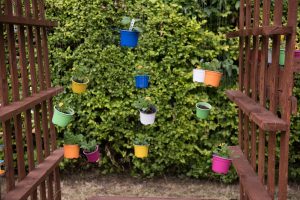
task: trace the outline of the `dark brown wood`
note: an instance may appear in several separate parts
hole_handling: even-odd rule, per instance
[[[268,193],[265,189],[264,185],[261,183],[256,173],[253,169],[251,165],[249,164],[248,160],[245,156],[240,147],[236,146],[233,146],[229,148],[231,151],[230,156],[232,160],[232,162],[240,178],[240,181],[244,187],[244,188],[248,188],[244,192],[248,194],[246,195],[252,200],[271,200],[271,198]]]
[[[0,23],[4,24],[21,25],[31,26],[46,27],[55,27],[57,26],[57,22],[53,22],[46,20],[37,20],[32,18],[17,16],[0,16]]]
[[[212,199],[208,199],[190,198],[181,197],[177,198],[169,198],[153,197],[129,197],[113,196],[109,197],[105,196],[101,196],[97,197],[93,197],[88,199],[89,200],[214,200]]]
[[[300,58],[294,58],[293,71],[297,73],[300,73]]]
[[[63,159],[63,155],[64,153],[62,148],[57,150],[56,150],[49,155],[46,159],[27,175],[26,178],[16,184],[15,189],[11,192],[10,192],[6,194],[5,199],[10,200],[24,200],[28,198],[28,197],[36,187],[44,181],[45,181],[46,177],[55,169],[59,162]]]
[[[286,42],[285,67],[285,71],[283,79],[285,83],[283,93],[285,94],[282,118],[290,124],[291,114],[291,106],[290,99],[293,93],[293,87],[294,77],[293,71],[295,43],[296,39],[297,16],[298,0],[290,0],[288,6],[288,15],[287,19],[288,19],[287,25],[293,27],[293,33],[286,36]],[[278,190],[278,199],[283,200],[287,199],[288,172],[289,143],[290,134],[290,130],[288,130],[281,135],[280,142],[280,153],[279,172],[279,176],[278,181],[279,185]]]
[[[6,25],[7,31],[8,48],[9,56],[9,62],[11,75],[12,87],[12,100],[15,101],[19,101],[20,99],[19,88],[19,84],[17,62],[16,48],[15,43],[16,41],[14,31],[14,26],[12,25]],[[21,115],[19,114],[15,116],[14,117],[14,129],[16,141],[17,158],[18,178],[19,181],[23,179],[26,176],[25,167],[24,152],[23,141],[22,124]],[[6,0],[6,13],[9,17],[13,15],[13,6],[11,1],[10,0]],[[2,120],[5,121],[7,120]]]
[[[282,22],[283,12],[283,0],[275,0],[273,8],[271,10],[271,1],[267,0],[262,0],[262,27],[257,27],[261,24],[259,19],[261,2],[260,0],[246,0],[246,3],[241,0],[240,19],[242,22],[239,27],[239,30],[228,34],[227,37],[240,37],[239,78],[239,91],[228,91],[227,96],[239,106],[239,144],[241,148],[240,153],[244,158],[244,167],[236,166],[237,171],[243,169],[246,175],[239,173],[241,188],[241,200],[254,199],[263,192],[267,192],[271,199],[275,199],[276,188],[275,183],[278,182],[278,199],[283,200],[287,200],[287,186],[288,158],[290,130],[289,131],[291,114],[297,113],[297,99],[292,96],[293,86],[293,73],[299,71],[300,60],[294,58],[294,51],[296,35],[297,17],[297,8],[298,4],[296,0],[288,1],[288,16],[287,25],[283,26]],[[286,40],[285,53],[285,61],[284,66],[279,67],[280,44],[281,42],[280,35],[284,35]],[[248,157],[248,119],[248,115],[251,122],[251,147],[250,145],[251,158]],[[277,136],[280,136],[280,141],[279,172],[276,168],[276,159]],[[251,196],[249,191],[258,189],[256,182],[255,184],[252,179],[247,178],[251,172],[255,176],[254,181],[261,183],[261,191],[251,192],[256,196]],[[269,39],[272,39],[272,63],[268,64],[268,57]],[[256,124],[259,128],[258,161],[257,167],[257,138],[256,134],[257,130]],[[249,62],[249,42],[252,38],[253,44],[250,53],[251,62]],[[267,167],[265,162],[267,154],[268,158]],[[244,20],[246,17],[246,29],[244,26]],[[259,49],[259,40],[263,44]],[[265,184],[265,176],[267,179],[266,187],[262,184]],[[271,16],[274,18],[270,27]],[[266,153],[266,137],[268,146]],[[245,41],[245,46],[240,44]],[[250,89],[249,86],[249,75],[250,77]],[[253,166],[251,171],[249,166]],[[280,111],[280,115],[276,114]]]
[[[15,189],[16,177],[18,180],[17,187],[28,180],[27,188],[30,188],[30,192],[26,193],[27,197],[23,196],[19,199],[25,199],[30,195],[32,200],[37,199],[37,188],[39,188],[39,199],[45,200],[48,199],[61,199],[59,174],[58,165],[59,159],[52,162],[53,166],[47,174],[41,174],[39,183],[33,182],[30,186],[30,176],[36,171],[34,157],[34,152],[37,153],[37,162],[39,166],[43,165],[52,151],[56,150],[56,138],[54,125],[50,123],[53,113],[53,108],[52,97],[62,91],[62,88],[51,88],[51,84],[47,42],[47,28],[58,24],[45,20],[44,1],[36,0],[5,0],[4,13],[0,12],[0,65],[1,79],[0,90],[1,106],[0,115],[4,118],[0,118],[2,124],[5,147],[6,183],[9,194],[18,194],[18,189]],[[36,151],[34,151],[32,128],[32,111],[33,109]],[[13,159],[16,155],[17,160],[18,173],[14,174],[14,166]],[[25,164],[25,158],[29,165],[29,175],[26,177]],[[50,149],[49,126],[52,130],[51,137],[51,147]],[[12,151],[13,143],[16,143],[17,152]],[[9,63],[10,73],[6,72],[6,63]],[[24,131],[26,134],[26,149],[24,146]],[[54,198],[53,182],[57,190]],[[27,157],[24,157],[24,150],[27,151]],[[11,120],[14,120],[14,126],[11,126]],[[8,82],[12,84],[8,88]],[[12,138],[12,132],[16,134]],[[6,29],[2,29],[5,25]]]
[[[293,27],[287,27],[283,26],[279,25],[281,26],[267,26],[261,27],[247,28],[243,30],[235,31],[227,33],[226,36],[228,38],[242,37],[251,36],[265,36],[282,35],[291,34],[293,31]]]
[[[234,91],[226,91],[226,93],[229,99],[237,104],[242,110],[246,115],[250,116],[250,119],[254,121],[259,127],[265,131],[286,131],[288,128],[288,124],[284,121],[265,108],[256,103],[255,101],[240,91],[236,91],[232,90]]]
[[[32,108],[36,105],[62,92],[64,88],[60,87],[55,87],[45,91],[43,91],[26,98],[20,101],[15,101],[17,102],[12,103],[8,106],[2,107],[0,109],[0,120],[3,121],[7,120],[27,110]]]

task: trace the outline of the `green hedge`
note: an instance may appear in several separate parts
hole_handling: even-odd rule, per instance
[[[176,174],[182,174],[193,177],[221,179],[225,181],[233,181],[236,177],[233,169],[228,176],[217,176],[211,172],[211,161],[212,147],[217,144],[225,142],[231,144],[237,144],[237,108],[225,97],[224,90],[235,87],[236,75],[232,77],[225,76],[221,88],[216,89],[193,83],[192,76],[193,62],[202,59],[209,61],[213,58],[237,60],[237,40],[227,41],[223,33],[234,27],[236,19],[235,0],[218,11],[209,6],[212,12],[200,3],[181,1],[142,0],[136,1],[129,0],[123,5],[107,0],[47,0],[47,6],[48,18],[59,21],[59,26],[50,34],[49,39],[53,81],[55,85],[63,85],[66,92],[56,98],[56,102],[65,102],[75,109],[76,115],[75,120],[67,129],[58,131],[61,139],[65,131],[82,134],[89,138],[95,138],[100,145],[103,158],[99,169],[104,173],[120,171],[127,171],[135,175],[153,176],[167,173]],[[139,41],[139,46],[135,49],[120,48],[119,43],[119,35],[118,30],[122,28],[120,22],[123,15],[142,19],[144,31]],[[137,98],[151,96],[158,108],[157,119],[154,125],[142,128],[138,125],[139,114],[131,105]],[[90,80],[88,91],[81,95],[74,95],[69,87],[73,67],[83,68]],[[144,160],[134,158],[133,153],[132,142],[138,133],[146,134],[151,138],[150,157]],[[151,86],[146,90],[136,90],[134,83],[134,68],[140,64],[150,66]],[[214,106],[208,120],[198,120],[195,116],[195,103],[206,100]],[[292,149],[291,158],[292,165],[300,162],[296,155],[299,136],[293,135],[291,142]],[[293,165],[292,176],[299,176],[299,169]],[[82,166],[83,160],[72,162],[76,166]],[[66,167],[71,163],[66,162],[62,165]],[[195,5],[200,5],[199,9],[195,10]],[[215,19],[210,21],[211,15]],[[297,129],[294,125],[293,132]]]

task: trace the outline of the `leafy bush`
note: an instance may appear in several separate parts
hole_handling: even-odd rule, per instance
[[[217,7],[218,1],[154,0],[129,0],[123,5],[121,1],[95,0],[91,1],[83,0],[47,0],[47,14],[50,19],[59,21],[59,26],[49,34],[50,54],[53,81],[54,85],[65,85],[65,93],[57,97],[55,101],[67,100],[76,112],[75,121],[68,127],[68,131],[85,134],[86,139],[96,139],[101,147],[103,157],[101,165],[101,173],[129,171],[134,175],[141,174],[148,177],[167,173],[174,174],[182,174],[193,177],[200,178],[220,179],[225,182],[233,181],[237,177],[233,170],[226,176],[218,176],[211,172],[211,155],[216,144],[225,143],[229,145],[238,143],[237,138],[238,117],[236,106],[227,99],[224,93],[226,89],[236,88],[237,69],[227,64],[237,60],[237,40],[226,40],[224,33],[234,28],[237,21],[236,1],[222,1],[221,10]],[[221,66],[224,76],[222,87],[217,89],[193,83],[191,74],[195,64],[202,60],[206,62],[216,59],[225,64]],[[121,21],[123,16],[141,19],[139,23],[143,24],[143,32],[140,38],[138,47],[134,49],[123,48],[119,47],[119,31],[122,26]],[[156,123],[139,131],[139,113],[131,106],[135,100],[150,95],[159,110]],[[72,94],[69,86],[73,66],[83,66],[86,70],[86,75],[90,81],[88,91],[81,95]],[[132,143],[139,132],[147,136],[153,145],[149,157],[143,160],[133,158]],[[299,162],[298,150],[300,135],[294,134],[299,129],[299,115],[294,118],[292,131],[291,146],[291,161],[295,170],[291,170],[294,177],[300,176],[300,169],[296,167]],[[150,86],[147,90],[136,89],[134,83],[134,75],[135,67],[145,62],[151,75]],[[204,100],[214,106],[208,119],[200,121],[195,117],[195,104]]]

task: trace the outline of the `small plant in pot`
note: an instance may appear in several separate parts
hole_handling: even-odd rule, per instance
[[[145,125],[150,125],[154,123],[155,121],[156,112],[157,112],[156,108],[151,101],[151,99],[150,97],[146,97],[144,98],[140,98],[132,105],[140,111],[140,122]]]
[[[135,78],[136,88],[141,89],[150,87],[149,86],[149,75],[147,73],[147,68],[141,65],[139,65],[136,67],[135,74]]]
[[[74,110],[70,108],[63,103],[61,101],[58,106],[54,106],[54,113],[52,119],[52,123],[61,127],[65,127],[69,124],[72,119],[74,114]]]
[[[210,113],[210,111],[212,108],[212,106],[208,103],[204,102],[200,102],[196,104],[196,116],[200,119],[207,119]]]
[[[76,135],[68,132],[64,134],[64,157],[68,159],[75,159],[79,158],[79,153],[80,149],[79,145],[83,140],[83,135],[79,134],[80,135]]]
[[[222,174],[227,174],[231,165],[232,160],[229,158],[230,150],[229,150],[227,145],[223,143],[223,144],[218,145],[214,150],[212,161],[212,169],[215,173]]]
[[[88,82],[89,84],[89,79],[85,77],[86,72],[85,71],[85,67],[83,66],[73,67],[73,75],[71,80],[72,82],[72,86],[71,84],[72,90],[73,92],[79,94],[83,93],[87,90]]]
[[[90,141],[84,141],[81,145],[81,147],[83,150],[84,155],[87,157],[88,161],[89,162],[94,163],[99,161],[100,159],[99,146],[97,144],[96,140],[92,140]]]
[[[296,44],[294,53],[294,57],[298,59],[300,58],[300,45],[298,44]]]
[[[219,87],[220,82],[222,77],[221,62],[220,63],[217,59],[213,59],[211,62],[207,62],[203,63],[202,67],[205,69],[205,75],[204,84],[207,85],[215,87]]]
[[[120,40],[120,45],[123,47],[128,47],[133,48],[137,46],[138,44],[138,40],[140,32],[142,32],[142,29],[136,26],[135,27],[136,22],[142,21],[140,19],[136,19],[128,17],[123,17],[121,24],[130,26],[128,30],[121,30],[120,35],[121,39]]]
[[[149,148],[149,144],[148,139],[147,137],[141,134],[139,135],[138,135],[135,139],[133,143],[134,143],[134,153],[137,158],[144,158],[148,157]]]

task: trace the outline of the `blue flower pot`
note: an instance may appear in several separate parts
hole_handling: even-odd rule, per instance
[[[147,75],[137,75],[139,76],[135,76],[136,86],[136,88],[148,88],[149,84],[149,76]]]
[[[137,46],[138,42],[139,32],[135,31],[123,30],[121,30],[120,34],[121,40],[120,45],[123,47],[129,47],[133,48]]]

